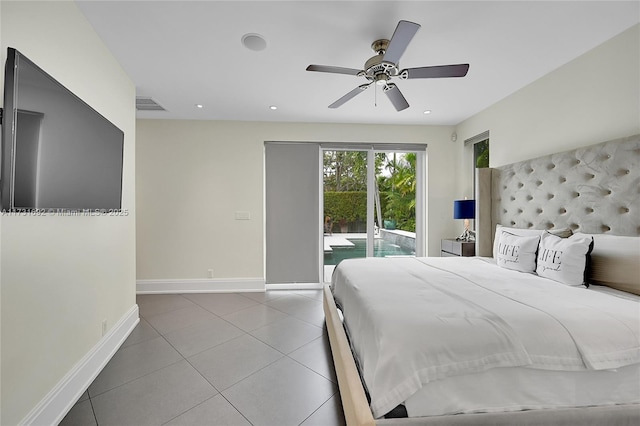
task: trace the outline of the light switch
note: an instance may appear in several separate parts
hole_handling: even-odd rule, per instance
[[[235,220],[249,220],[251,219],[251,215],[249,211],[236,211],[235,214]]]

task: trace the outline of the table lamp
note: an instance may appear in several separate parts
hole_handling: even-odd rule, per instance
[[[454,219],[464,219],[464,232],[455,240],[462,241],[466,241],[466,242],[474,240],[471,233],[469,229],[469,219],[475,219],[475,200],[454,200]]]

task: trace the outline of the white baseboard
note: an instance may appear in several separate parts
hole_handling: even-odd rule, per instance
[[[317,283],[286,283],[282,284],[266,284],[266,290],[303,290],[322,289],[324,284]]]
[[[159,294],[192,293],[214,293],[237,292],[265,292],[265,286],[264,279],[260,278],[229,278],[225,279],[170,279],[148,280],[137,280],[136,285],[137,294]]]
[[[139,322],[139,313],[138,306],[134,305],[105,335],[58,383],[31,411],[20,423],[20,425],[57,425],[71,409],[119,348]]]

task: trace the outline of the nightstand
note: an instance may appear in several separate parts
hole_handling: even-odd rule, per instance
[[[463,241],[458,241],[455,239],[441,239],[441,257],[464,256],[475,256],[475,241],[471,241],[467,242]]]

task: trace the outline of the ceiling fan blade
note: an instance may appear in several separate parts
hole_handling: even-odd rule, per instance
[[[421,26],[419,24],[408,21],[400,20],[391,38],[387,49],[382,60],[396,64],[405,51],[408,45]]]
[[[364,84],[357,87],[330,105],[328,107],[334,109],[339,107],[365,90],[372,84],[370,83]]]
[[[329,73],[334,73],[352,75],[356,76],[362,72],[362,70],[340,67],[331,66],[315,65],[310,65],[305,69],[308,71],[313,71]]]
[[[392,83],[390,83],[383,89],[386,94],[396,109],[397,111],[401,111],[409,107],[408,103],[396,85]]]
[[[458,64],[454,65],[431,66],[416,68],[411,68],[401,71],[400,76],[402,78],[410,79],[419,78],[436,78],[459,77],[464,77],[467,73],[469,68],[469,64]]]

